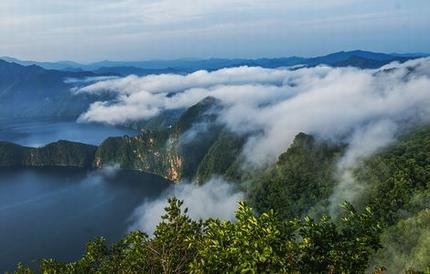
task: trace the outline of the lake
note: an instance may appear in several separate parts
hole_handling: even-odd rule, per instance
[[[115,241],[125,234],[130,224],[130,217],[135,209],[146,199],[158,197],[162,191],[170,185],[167,181],[157,176],[127,171],[101,170],[89,171],[73,168],[9,168],[0,170],[0,272],[13,269],[19,261],[36,265],[33,261],[42,258],[50,257],[63,261],[77,259],[84,250],[86,242],[98,236],[103,236],[111,241]]]
[[[169,186],[169,182],[157,176],[135,172],[112,169],[88,170],[73,168],[0,168],[0,273],[13,270],[19,261],[35,267],[38,259],[51,257],[63,261],[75,260],[84,252],[85,242],[101,235],[111,242],[119,239],[127,232],[130,225],[130,217],[136,208],[146,199],[155,199]],[[62,139],[92,144],[97,144],[109,136],[134,135],[135,131],[122,128],[115,128],[103,125],[52,121],[0,121],[0,139],[30,146],[38,146]]]

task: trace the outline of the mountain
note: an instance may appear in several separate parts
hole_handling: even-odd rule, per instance
[[[214,121],[216,117],[209,111],[220,107],[216,99],[209,97],[191,107],[182,114],[177,122],[172,127],[157,130],[143,129],[139,135],[132,137],[127,136],[121,137],[112,137],[105,140],[99,147],[96,154],[95,161],[96,166],[99,167],[113,163],[118,163],[122,168],[129,169],[138,170],[158,175],[173,181],[177,181],[183,178],[192,178],[195,174],[201,161],[217,138],[221,129]]]
[[[13,63],[19,64],[25,66],[36,65],[43,68],[52,70],[56,70],[75,71],[80,70],[80,69],[83,65],[72,61],[68,61],[48,62],[42,62],[25,60],[21,60],[16,58],[5,56],[1,57],[0,56],[0,60],[3,60],[8,62]]]
[[[13,62],[23,65],[37,65],[46,69],[52,69],[70,71],[91,71],[103,74],[129,75],[131,74],[142,75],[166,73],[188,73],[200,70],[206,70],[210,71],[228,67],[245,66],[259,66],[267,68],[288,67],[300,65],[307,66],[314,66],[322,64],[333,66],[352,66],[362,68],[375,68],[386,64],[393,61],[398,61],[403,62],[410,59],[430,56],[428,54],[422,53],[401,54],[395,53],[390,54],[373,52],[360,50],[352,50],[333,53],[327,55],[307,58],[303,57],[257,58],[255,59],[237,58],[233,59],[221,58],[200,59],[194,58],[189,58],[169,60],[126,61],[111,61],[107,60],[88,64],[81,64],[69,61],[51,62],[23,61],[10,57],[0,57],[2,59],[6,61]]]
[[[382,248],[372,257],[369,268],[370,273],[375,267],[382,266],[391,267],[390,273],[402,273],[412,268],[425,270],[430,264],[430,257],[423,254],[429,254],[428,236],[430,190],[429,180],[430,176],[430,161],[428,155],[430,148],[430,127],[426,126],[404,133],[397,142],[365,160],[354,168],[353,175],[357,183],[365,183],[365,190],[358,200],[353,203],[356,209],[360,210],[368,206],[374,211],[374,221],[380,224],[383,229],[381,236],[381,242]],[[280,156],[278,162],[264,172],[252,178],[248,190],[248,200],[251,206],[259,212],[264,212],[272,208],[283,218],[303,217],[309,215],[316,218],[328,213],[330,198],[337,183],[336,174],[336,164],[345,147],[340,144],[333,144],[317,141],[314,137],[304,134],[299,134],[287,151]]]
[[[355,50],[351,51],[342,51],[326,55],[307,59],[307,63],[310,64],[329,64],[331,63],[343,61],[353,56],[369,59],[377,61],[389,61],[394,59],[397,57],[388,54],[365,51],[359,50]]]
[[[176,69],[167,67],[168,68],[142,68],[130,66],[115,66],[109,67],[101,67],[94,70],[92,71],[98,74],[109,75],[123,75],[121,76],[134,75],[143,76],[153,74],[169,74],[167,73],[180,74],[186,72],[186,71]]]
[[[339,61],[335,62],[331,62],[330,65],[334,67],[346,67],[350,66],[359,68],[364,69],[376,69],[381,67],[391,62],[392,61],[406,61],[407,59],[402,60],[404,59],[400,58],[399,59],[381,60],[375,60],[353,55],[344,60]]]
[[[327,207],[329,198],[337,181],[333,176],[335,173],[335,165],[340,158],[344,150],[344,146],[340,144],[331,144],[320,141],[309,135],[303,133],[299,133],[287,151],[280,155],[277,163],[260,174],[251,179],[252,183],[252,191],[249,191],[249,200],[257,211],[263,212],[272,208],[276,208],[277,212],[284,218],[289,218],[306,215],[314,207],[321,210]]]
[[[416,53],[390,53],[390,55],[395,56],[403,57],[418,58],[425,57],[429,57],[430,55],[429,53],[418,52]]]
[[[224,175],[224,177],[233,181],[239,181],[243,175],[238,172],[240,169],[241,152],[246,140],[246,136],[242,136],[234,133],[227,129],[222,129],[215,141],[211,145],[204,157],[199,164],[194,177],[199,184],[203,184],[209,180],[214,174],[219,175]]]
[[[76,167],[91,168],[97,147],[90,145],[66,141],[61,140],[39,148],[26,147],[6,142],[0,142],[0,166],[4,167],[23,166],[39,167],[42,166],[59,166]]]
[[[194,72],[198,70],[206,70],[211,71],[229,67],[246,66],[260,66],[270,68],[274,68],[284,66],[290,66],[302,64],[305,58],[297,57],[287,57],[283,58],[271,58],[249,59],[233,59],[221,58],[199,59],[187,59],[165,60],[132,61],[103,61],[80,66],[79,68],[86,71],[91,71],[101,73],[113,73],[123,75],[135,74],[140,75],[167,73],[176,73],[181,74]]]
[[[80,114],[87,109],[90,103],[94,101],[97,97],[85,94],[74,95],[70,90],[77,85],[66,80],[71,78],[78,79],[84,79],[100,76],[93,72],[74,72],[54,70],[48,70],[36,65],[25,66],[0,60],[0,115],[3,118],[20,117],[53,117],[65,119],[74,119]]]
[[[323,64],[336,67],[342,67],[349,66],[356,67],[364,69],[369,68],[378,68],[391,62],[395,61],[404,62],[410,59],[418,58],[420,56],[401,56],[393,55],[382,53],[378,53],[366,51],[358,50],[352,51],[343,51],[326,55],[324,56],[312,58],[307,59],[305,63],[309,66],[314,66],[318,65]]]
[[[362,68],[377,68],[393,61],[404,61],[421,56],[416,54],[402,56],[356,50],[355,51],[339,52],[323,56],[311,58],[294,57],[280,58],[238,59],[223,59],[219,58],[207,59],[187,59],[132,62],[115,62],[107,61],[86,65],[82,65],[68,61],[55,63],[43,63],[28,61],[21,61],[8,57],[3,59],[17,62],[7,62],[0,59],[0,116],[4,118],[24,117],[44,117],[74,120],[82,113],[86,111],[91,103],[97,100],[106,100],[111,98],[108,94],[98,95],[83,93],[76,95],[70,91],[98,76],[126,75],[133,74],[142,75],[168,73],[183,74],[202,69],[211,70],[245,65],[267,67],[267,68],[303,66],[314,66],[322,64],[338,67],[352,66]],[[157,121],[169,126],[178,119],[183,110],[172,112],[168,115],[163,114],[150,121],[133,122],[131,126],[139,128],[146,124],[153,124],[152,128],[157,127]],[[70,71],[67,67],[73,67],[74,71]],[[84,80],[81,84],[78,80]],[[74,81],[67,81],[74,78]]]

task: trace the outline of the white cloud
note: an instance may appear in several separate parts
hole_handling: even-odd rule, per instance
[[[339,140],[349,143],[349,149],[338,165],[338,176],[340,183],[331,199],[333,208],[344,199],[353,200],[363,188],[362,183],[353,181],[351,169],[357,162],[393,141],[400,128],[430,121],[430,57],[406,62],[402,64],[394,63],[377,70],[363,70],[352,68],[332,68],[323,66],[296,70],[242,67],[225,69],[212,72],[200,71],[187,75],[166,75],[139,77],[131,76],[123,79],[103,81],[83,88],[80,92],[97,92],[108,91],[118,95],[116,100],[108,102],[96,102],[80,119],[86,121],[96,121],[116,124],[131,120],[151,117],[166,109],[185,108],[191,106],[207,96],[217,97],[225,106],[219,117],[219,121],[233,131],[250,136],[245,145],[243,153],[248,161],[244,164],[263,165],[275,162],[278,156],[287,149],[299,132],[309,133],[326,139]]]
[[[146,119],[158,114],[161,110],[188,107],[196,103],[209,95],[224,98],[226,102],[235,102],[240,98],[245,102],[262,103],[265,99],[272,100],[277,96],[287,96],[283,92],[279,92],[282,87],[283,82],[288,73],[288,70],[276,70],[253,67],[238,67],[218,70],[214,72],[198,71],[184,76],[172,74],[152,75],[143,77],[131,76],[119,79],[103,81],[87,86],[77,91],[78,93],[87,92],[92,93],[113,92],[119,95],[115,102],[97,102],[90,106],[89,110],[80,117],[80,121],[88,121],[103,122],[111,124],[119,124],[131,120]],[[167,97],[173,93],[177,93],[176,96]],[[249,97],[250,92],[253,96]]]
[[[83,88],[79,92],[98,92],[107,91],[117,93],[117,100],[106,102],[97,102],[79,119],[83,121],[94,121],[118,124],[131,120],[144,119],[151,117],[166,109],[185,108],[191,106],[207,96],[212,96],[221,100],[226,106],[219,119],[232,130],[241,133],[260,132],[249,139],[245,151],[249,159],[257,163],[273,162],[281,152],[285,151],[298,132],[305,132],[327,138],[346,137],[358,128],[381,121],[388,121],[396,125],[405,122],[420,122],[428,120],[430,108],[430,67],[430,59],[421,59],[401,64],[391,64],[378,70],[363,70],[352,68],[334,68],[324,67],[306,68],[293,71],[286,69],[266,69],[255,67],[243,67],[224,69],[212,72],[200,71],[186,75],[164,75],[140,77],[132,76],[121,79],[104,81]],[[411,75],[406,67],[414,67],[415,71]]]
[[[336,215],[340,210],[339,205],[343,203],[344,201],[353,202],[359,197],[366,188],[366,182],[357,181],[353,173],[355,167],[361,163],[359,162],[395,140],[395,135],[398,128],[396,124],[391,121],[385,120],[375,122],[362,127],[356,128],[348,141],[349,145],[346,152],[337,164],[337,174],[335,174],[339,182],[329,199],[329,211],[331,215]]]
[[[230,220],[234,218],[234,212],[240,200],[243,200],[244,196],[242,192],[236,191],[233,185],[220,178],[214,177],[202,186],[197,185],[192,183],[184,182],[173,186],[155,200],[147,200],[135,210],[131,217],[132,224],[129,229],[132,230],[139,229],[152,234],[156,226],[161,220],[161,216],[164,215],[164,209],[167,205],[167,198],[174,196],[180,200],[184,200],[184,209],[188,208],[188,215],[194,219],[200,219],[217,218]]]

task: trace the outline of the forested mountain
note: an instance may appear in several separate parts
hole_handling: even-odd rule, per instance
[[[193,177],[201,161],[208,151],[212,144],[218,137],[221,128],[214,121],[216,117],[210,113],[220,107],[217,103],[216,99],[208,97],[190,108],[182,114],[176,124],[172,127],[158,130],[144,129],[139,135],[132,137],[119,137],[109,138],[102,143],[97,150],[95,162],[97,167],[113,163],[118,163],[122,168],[139,170],[159,175],[173,181],[177,181],[185,177]]]
[[[285,58],[233,59],[216,59],[200,60],[190,59],[167,61],[149,61],[129,63],[119,62],[102,62],[90,65],[78,65],[72,62],[49,63],[26,61],[21,61],[11,58],[2,58],[8,61],[0,60],[0,116],[4,118],[23,117],[41,117],[68,120],[74,120],[87,110],[91,103],[111,99],[109,93],[98,94],[90,93],[80,93],[76,94],[72,91],[83,85],[97,80],[98,76],[128,75],[132,74],[141,75],[175,73],[179,75],[194,72],[198,70],[204,70],[213,71],[221,68],[241,66],[259,66],[265,68],[272,68],[298,66],[310,67],[323,64],[335,67],[351,66],[361,68],[377,68],[393,61],[403,62],[410,59],[418,58],[420,56],[402,56],[362,51],[350,51],[330,54],[325,56],[310,58],[289,57]],[[175,120],[179,116],[174,116],[168,120]],[[78,67],[70,69],[69,65]],[[143,121],[136,124],[144,124]]]
[[[76,119],[81,113],[87,109],[90,103],[94,101],[97,97],[86,94],[74,95],[71,90],[77,84],[66,81],[70,78],[79,79],[84,79],[98,76],[98,74],[91,72],[73,72],[54,70],[48,70],[36,65],[25,66],[0,60],[0,115],[2,118],[25,117],[45,117],[67,119]]]
[[[379,223],[384,231],[381,236],[382,247],[372,259],[372,266],[385,266],[392,269],[389,273],[398,273],[413,267],[424,270],[430,265],[430,260],[428,244],[428,221],[430,189],[429,181],[430,171],[430,128],[424,127],[403,135],[399,141],[367,159],[357,166],[354,171],[357,181],[366,183],[365,190],[354,204],[359,209],[368,206],[374,210],[373,220]],[[336,184],[335,169],[336,160],[342,152],[343,146],[319,142],[310,136],[299,134],[288,151],[281,155],[277,164],[269,169],[253,180],[253,187],[249,192],[249,199],[252,206],[259,212],[263,212],[269,209],[274,209],[285,218],[309,215],[317,217],[328,213],[328,206],[330,197]]]

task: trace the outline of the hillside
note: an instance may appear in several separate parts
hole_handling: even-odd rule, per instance
[[[75,85],[65,80],[71,78],[82,79],[99,75],[92,72],[73,72],[53,70],[48,70],[38,66],[34,65],[25,66],[0,60],[0,115],[2,118],[25,117],[44,117],[68,119],[75,119],[84,111],[88,108],[89,104],[95,100],[96,96],[84,95],[73,95],[71,90]]]
[[[422,244],[427,241],[428,229],[427,231],[430,187],[429,183],[430,149],[430,128],[424,127],[403,135],[398,142],[388,147],[383,151],[363,161],[354,171],[358,183],[365,184],[365,190],[354,204],[359,209],[368,206],[374,210],[375,221],[380,223],[384,229],[381,243],[383,247],[372,260],[372,266],[393,265],[393,269],[405,271],[410,267],[425,270],[430,264],[429,249]],[[344,147],[318,142],[311,136],[299,134],[288,151],[281,155],[277,164],[253,180],[252,187],[248,192],[250,204],[258,211],[262,212],[273,209],[285,218],[290,218],[304,216],[310,214],[317,217],[328,213],[329,200],[337,183],[335,175],[336,167],[336,161],[341,154]]]
[[[206,154],[212,144],[216,140],[219,133],[219,127],[212,121],[216,118],[208,112],[214,108],[220,107],[214,98],[206,98],[183,113],[174,126],[166,129],[150,130],[152,129],[143,129],[139,135],[132,137],[127,136],[121,137],[109,138],[102,143],[99,147],[96,154],[95,163],[97,167],[112,163],[118,163],[122,168],[138,170],[158,175],[174,181],[178,181],[182,178],[193,177],[201,161]]]
[[[4,142],[0,142],[0,166],[4,167],[23,166],[30,166],[34,167],[43,166],[61,166],[76,167],[91,168],[97,147],[95,146],[65,141],[59,141],[39,148],[35,148],[20,146],[12,143]]]

